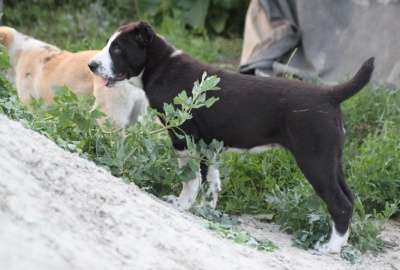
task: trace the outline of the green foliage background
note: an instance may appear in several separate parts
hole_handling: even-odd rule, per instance
[[[21,0],[17,1],[9,0],[5,0],[4,3],[6,8],[5,17],[7,22],[17,25],[27,21],[37,23],[43,17],[43,10],[47,10],[49,18],[56,10],[73,11],[97,7],[101,7],[107,11],[111,16],[118,19],[118,21],[125,20],[129,21],[137,18],[147,19],[157,24],[162,22],[163,18],[168,17],[181,17],[185,26],[195,31],[202,33],[209,33],[226,34],[241,33],[243,26],[246,9],[250,0],[99,0],[95,1],[85,0],[78,1],[68,0],[64,1],[60,0]],[[18,9],[21,13],[16,16],[7,12],[7,9]]]

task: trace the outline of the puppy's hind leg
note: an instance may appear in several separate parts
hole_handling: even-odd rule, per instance
[[[343,190],[341,183],[345,179],[339,179],[343,174],[338,171],[341,167],[338,160],[334,154],[338,149],[331,148],[325,143],[326,148],[320,152],[308,151],[304,148],[294,153],[298,164],[307,179],[321,198],[326,204],[333,221],[331,235],[329,241],[321,246],[315,247],[320,251],[324,253],[339,253],[342,247],[346,244],[349,234],[349,229],[352,215],[353,207],[352,201],[349,197],[348,190]],[[309,149],[313,149],[309,145]]]
[[[318,247],[318,250],[324,253],[339,253],[342,247],[346,244],[350,234],[350,230],[351,214],[349,220],[347,229],[343,234],[343,228],[340,232],[336,226],[335,222],[332,222],[331,229],[331,235],[328,242]],[[353,212],[353,206],[354,202],[353,195],[347,185],[343,174],[341,154],[337,160],[336,173],[336,178],[338,179],[339,185],[343,193],[346,197],[351,206],[351,213]]]
[[[180,210],[188,210],[193,206],[195,202],[201,186],[201,176],[200,170],[195,173],[194,178],[189,180],[182,183],[182,189],[178,198],[172,195],[164,197],[167,201],[171,203]],[[177,152],[179,157],[178,156],[178,161],[180,168],[186,165],[188,161],[187,153],[184,151],[180,151],[182,152]]]

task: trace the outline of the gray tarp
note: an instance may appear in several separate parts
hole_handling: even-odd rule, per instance
[[[328,82],[340,80],[354,73],[360,66],[362,62],[371,56],[376,56],[376,71],[373,79],[381,83],[400,85],[400,0],[252,0],[247,13],[243,48],[240,71],[246,73],[261,71],[272,74],[288,69],[283,65],[291,58],[289,64],[300,77],[312,78],[317,76]]]

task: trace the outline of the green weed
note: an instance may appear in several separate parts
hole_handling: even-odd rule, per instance
[[[223,237],[234,241],[239,244],[244,244],[263,251],[274,251],[278,248],[273,242],[269,241],[260,241],[251,236],[250,234],[243,230],[237,227],[230,225],[225,225],[220,223],[208,222],[208,228],[216,232]]]

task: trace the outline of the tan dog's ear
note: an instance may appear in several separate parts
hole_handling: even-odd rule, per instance
[[[13,29],[9,27],[1,26],[0,29],[0,44],[4,46],[8,49],[13,41],[13,34],[14,30]]]

